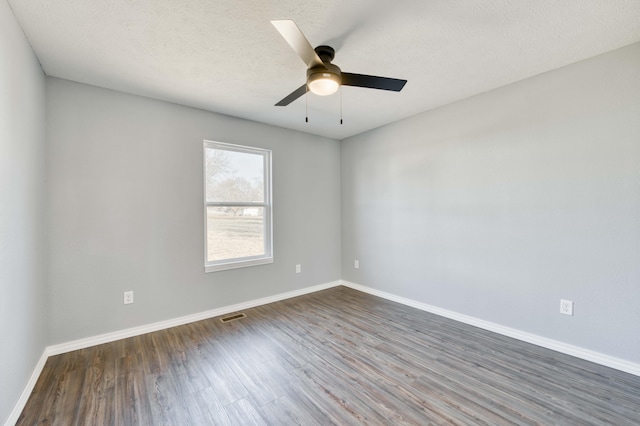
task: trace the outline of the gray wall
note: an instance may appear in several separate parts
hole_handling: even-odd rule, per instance
[[[640,43],[532,78],[342,141],[342,228],[343,278],[372,288],[634,362],[640,362]],[[559,315],[560,298],[575,301],[575,317]],[[360,259],[360,270],[353,269],[353,259]]]
[[[174,318],[340,279],[340,146],[338,141],[309,135],[163,102],[48,77],[46,103],[48,156],[47,189],[50,195],[49,228],[50,343],[54,344]],[[204,239],[202,145],[205,139],[273,149],[274,263],[269,265],[204,274]],[[135,304],[124,306],[122,300],[125,290],[135,291]],[[296,263],[302,264],[302,274],[295,274]]]
[[[0,423],[4,423],[25,386],[46,346],[46,290],[44,276],[45,233],[44,228],[45,188],[45,117],[44,113],[45,79],[43,72],[6,1],[0,0],[0,295],[0,390]]]

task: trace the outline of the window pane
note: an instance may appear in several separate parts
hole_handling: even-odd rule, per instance
[[[207,148],[205,152],[206,158],[206,194],[207,202],[264,202],[264,156],[259,154]]]
[[[211,262],[228,259],[265,255],[264,232],[264,207],[214,207],[208,206],[207,211],[207,249],[207,261]]]

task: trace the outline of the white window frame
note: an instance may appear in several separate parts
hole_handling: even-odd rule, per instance
[[[204,217],[205,232],[204,237],[204,259],[205,273],[273,263],[272,224],[272,197],[271,150],[232,144],[214,141],[204,140],[203,147]],[[213,149],[262,155],[263,159],[264,198],[262,203],[258,202],[207,202],[206,159],[206,149]],[[208,261],[208,228],[207,207],[260,207],[264,208],[263,219],[264,255],[234,258],[212,261]]]

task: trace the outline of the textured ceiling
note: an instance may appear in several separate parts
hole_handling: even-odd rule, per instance
[[[324,136],[341,139],[449,103],[639,41],[640,41],[640,0],[358,0],[8,0],[47,75],[164,100]],[[407,79],[407,86],[399,93],[350,87],[343,87],[342,102],[344,124],[340,126],[340,96],[307,96],[309,123],[305,123],[305,96],[286,107],[274,107],[275,103],[305,82],[305,66],[271,24],[271,19],[293,19],[314,46],[327,43],[337,50],[335,62],[343,71]]]

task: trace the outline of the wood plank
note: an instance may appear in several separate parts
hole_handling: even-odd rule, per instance
[[[247,426],[260,426],[267,425],[267,422],[260,412],[261,411],[249,397],[237,400],[232,403],[227,405],[224,409],[232,424]]]

